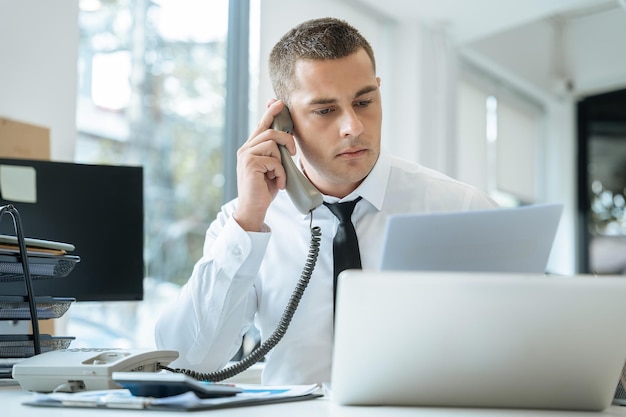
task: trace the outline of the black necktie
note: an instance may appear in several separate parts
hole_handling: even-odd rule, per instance
[[[339,273],[347,269],[361,269],[361,262],[358,242],[357,237],[351,217],[356,204],[362,198],[360,197],[352,201],[332,204],[323,202],[339,220],[339,224],[333,241],[334,277],[334,282],[333,286],[334,296],[334,302],[336,298],[337,278]]]

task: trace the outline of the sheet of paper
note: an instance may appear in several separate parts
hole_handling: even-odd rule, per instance
[[[409,213],[390,216],[386,228],[380,265],[381,270],[503,272],[515,272],[544,273],[547,265],[563,208],[563,204],[542,204],[511,208],[431,213]]]
[[[36,170],[32,167],[5,165],[0,165],[0,196],[5,200],[13,202],[37,203],[36,177]]]
[[[200,398],[191,392],[168,397],[158,398],[137,397],[132,395],[128,389],[120,389],[67,393],[33,394],[33,398],[23,404],[29,405],[42,406],[67,407],[108,408],[123,408],[130,409],[157,408],[163,410],[204,409],[261,404],[265,402],[271,402],[308,397],[315,398],[314,394],[319,393],[320,389],[317,385],[273,386],[267,386],[252,384],[236,384],[242,388],[243,392],[234,396],[204,399]]]

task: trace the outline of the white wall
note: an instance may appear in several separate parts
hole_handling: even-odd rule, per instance
[[[558,20],[544,20],[507,31],[492,37],[471,43],[465,46],[500,67],[504,68],[546,94],[555,98],[564,94],[562,79],[567,78],[573,82],[573,90],[569,92],[578,96],[626,85],[626,45],[623,40],[626,39],[626,10],[617,8],[587,16]]]
[[[76,136],[75,117],[77,86],[78,22],[78,4],[76,0],[51,1],[47,0],[0,0],[0,116],[50,128],[51,146],[51,159],[59,161],[73,161]]]
[[[566,65],[574,83],[575,92],[579,95],[588,95],[593,93],[626,87],[626,24],[626,9],[619,8],[582,19],[573,19],[566,28],[565,35],[567,52],[566,59]]]

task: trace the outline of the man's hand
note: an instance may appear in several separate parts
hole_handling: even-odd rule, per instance
[[[295,142],[291,134],[270,129],[274,118],[282,109],[284,105],[282,101],[272,100],[268,103],[267,109],[253,133],[237,152],[238,207],[233,214],[234,218],[245,231],[260,231],[264,223],[265,215],[269,206],[275,197],[279,189],[284,189],[286,185],[286,178],[285,171],[281,164],[281,159],[278,144],[285,145],[291,154],[295,154]]]

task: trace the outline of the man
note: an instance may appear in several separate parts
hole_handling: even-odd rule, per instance
[[[325,202],[351,201],[361,197],[351,217],[356,229],[363,268],[374,268],[380,260],[381,240],[387,217],[395,213],[452,211],[491,208],[495,206],[492,200],[474,188],[416,164],[393,158],[380,150],[382,114],[380,90],[372,48],[356,29],[338,19],[324,18],[305,22],[288,32],[275,46],[270,55],[270,73],[277,100],[271,100],[260,122],[245,144],[239,149],[237,170],[238,198],[225,205],[207,231],[203,254],[177,298],[163,313],[156,326],[156,341],[159,348],[178,350],[181,357],[171,365],[205,372],[220,369],[239,349],[243,334],[255,323],[264,341],[275,328],[300,276],[307,257],[311,225],[321,228],[320,254],[309,284],[285,336],[266,357],[263,384],[297,384],[326,382],[330,379],[333,331],[333,240],[339,221],[325,204],[304,215],[297,211],[284,190],[286,181],[277,145],[285,145],[305,175],[324,196]],[[271,129],[272,121],[286,104],[294,122],[294,135]]]

